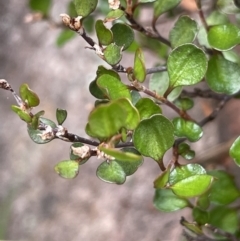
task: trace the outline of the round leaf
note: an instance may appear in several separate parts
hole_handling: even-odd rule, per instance
[[[203,225],[209,222],[209,217],[208,212],[204,211],[197,207],[194,207],[193,210],[192,214],[194,219],[194,222],[195,220],[198,224]]]
[[[113,35],[111,31],[107,28],[106,27],[103,22],[102,20],[97,20],[95,24],[95,27],[98,39],[100,43],[100,44],[104,45],[108,45],[112,42],[113,38]]]
[[[70,160],[66,160],[59,162],[54,168],[57,173],[62,177],[67,179],[71,179],[76,177],[78,174],[79,170],[79,166],[78,162]]]
[[[136,148],[141,154],[145,156],[151,157],[158,162],[163,156],[167,150],[171,148],[174,142],[174,129],[172,123],[165,117],[159,114],[155,114],[151,118],[142,120],[137,127],[134,132],[133,137],[133,143]]]
[[[156,179],[155,178],[154,184],[154,188],[160,189],[158,188],[163,188],[167,185],[169,178],[170,173],[170,169],[168,168],[163,172],[162,172],[160,176]]]
[[[122,57],[121,52],[121,47],[118,46],[113,43],[109,45],[105,48],[104,52],[104,56],[107,63],[111,65],[115,65],[119,63],[120,62]]]
[[[181,1],[182,0],[156,0],[154,3],[154,17],[157,18],[163,13],[168,11],[172,9],[178,5]]]
[[[134,39],[134,33],[132,29],[132,28],[125,24],[121,23],[117,23],[112,26],[111,30],[113,34],[113,39],[117,46],[123,47],[123,50],[127,49],[130,46]]]
[[[22,84],[20,87],[20,91],[19,89],[21,99],[28,104],[29,107],[34,107],[38,106],[40,102],[39,98],[36,93],[31,90],[27,84]]]
[[[112,100],[122,98],[126,98],[130,100],[131,100],[131,96],[130,91],[126,85],[120,81],[119,82],[119,78],[116,78],[116,77],[109,74],[104,74],[97,78],[97,85],[102,89],[103,89],[106,94],[110,100]]]
[[[58,124],[58,125],[62,125],[65,120],[66,120],[67,116],[67,111],[62,109],[57,109],[56,112],[56,116]]]
[[[238,166],[240,166],[240,137],[238,137],[234,142],[231,147],[229,153],[230,155]]]
[[[223,171],[210,171],[209,174],[216,178],[211,188],[209,198],[211,202],[222,205],[227,205],[235,201],[240,195],[240,193],[236,185],[232,176],[228,174]]]
[[[102,180],[109,183],[122,184],[125,182],[126,178],[126,177],[125,173],[123,169],[117,162],[113,160],[114,161],[106,161],[101,164],[100,165],[97,169],[97,176]]]
[[[161,114],[162,112],[160,107],[152,100],[148,98],[141,98],[136,104],[135,106],[137,109],[140,115],[140,120],[148,118],[155,114]]]
[[[120,129],[124,127],[127,129],[131,130],[135,129],[139,122],[140,118],[137,109],[131,104],[129,100],[125,99],[117,99],[107,104],[103,104],[95,108],[90,114],[88,119],[89,121],[86,127],[86,131],[93,137],[102,138],[102,139],[110,137],[117,133]]]
[[[176,106],[185,111],[186,111],[190,109],[194,106],[194,104],[193,100],[187,97],[182,97],[180,98],[179,98],[174,102]]]
[[[204,52],[199,48],[192,44],[184,44],[174,49],[170,54],[168,58],[167,65],[168,72],[170,81],[170,86],[173,88],[179,86],[193,85],[201,81],[204,76],[207,69],[207,58]]]
[[[98,1],[99,0],[74,0],[74,2],[77,14],[80,16],[85,17],[92,13],[95,9],[97,5]]]
[[[212,57],[209,61],[208,68],[206,75],[206,79],[207,83],[212,90],[216,92],[231,95],[239,91],[240,89],[240,66],[237,64],[229,61],[225,59],[221,56],[217,55]]]
[[[188,200],[179,197],[174,194],[171,190],[165,189],[157,189],[155,192],[154,200],[153,201],[156,208],[161,211],[170,212],[179,210],[189,206],[189,204]]]
[[[209,43],[213,48],[221,51],[228,50],[232,48],[240,42],[240,29],[236,26],[230,23],[228,24],[217,25],[212,27],[211,27],[208,33],[208,41]]]
[[[178,196],[185,197],[187,198],[199,196],[201,195],[209,189],[213,180],[213,177],[208,175],[194,175],[196,176],[191,176],[184,179],[176,183],[170,187],[174,193]]]
[[[202,128],[194,122],[185,120],[182,118],[178,117],[173,120],[173,124],[175,128],[175,130],[174,134],[179,137],[186,137],[189,141],[193,142],[197,141],[202,137],[203,133]]]
[[[117,10],[113,10],[109,12],[104,20],[104,22],[110,22],[115,20],[123,16],[124,15],[124,11],[123,11],[119,9],[115,9]]]
[[[174,48],[180,45],[193,42],[196,36],[198,30],[197,23],[189,17],[187,16],[180,16],[179,18],[170,32],[170,36],[169,37],[172,47]]]

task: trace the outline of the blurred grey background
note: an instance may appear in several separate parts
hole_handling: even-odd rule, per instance
[[[95,171],[101,160],[93,158],[86,164],[81,167],[78,177],[72,180],[66,180],[59,177],[54,171],[54,165],[61,160],[68,159],[70,144],[57,140],[45,145],[38,145],[32,142],[28,136],[25,124],[11,111],[10,107],[15,102],[10,92],[0,90],[0,219],[0,239],[23,240],[70,241],[85,240],[109,241],[142,240],[150,241],[167,240],[181,240],[180,236],[182,231],[179,222],[181,215],[188,217],[190,210],[179,211],[173,214],[161,213],[154,208],[152,202],[154,193],[153,181],[160,173],[156,163],[152,160],[146,159],[142,167],[121,186],[105,183],[96,178]],[[94,99],[88,91],[88,85],[94,79],[98,64],[104,64],[92,51],[84,48],[87,44],[79,36],[61,48],[56,47],[55,42],[60,30],[49,26],[45,21],[32,24],[24,24],[24,16],[30,12],[27,6],[27,1],[10,0],[6,1],[0,0],[0,77],[7,80],[18,93],[19,86],[23,83],[28,83],[31,89],[38,93],[42,103],[35,111],[42,110],[46,111],[45,117],[54,120],[56,108],[68,109],[68,119],[64,124],[69,130],[81,136],[85,136],[84,129],[89,111],[93,108]],[[219,142],[218,126],[209,123],[207,135],[203,140],[206,147]],[[51,13],[55,21],[60,21],[59,14],[66,11],[67,0],[55,1]],[[155,62],[147,52],[146,57],[149,68]],[[131,64],[133,60],[132,54],[126,60]],[[200,108],[202,112],[197,114],[204,114],[204,108]],[[196,150],[203,147],[196,145]]]

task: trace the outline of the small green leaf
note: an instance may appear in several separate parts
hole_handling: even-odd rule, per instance
[[[67,111],[62,109],[57,109],[56,112],[56,117],[58,124],[58,125],[62,125],[65,120],[66,120],[67,116]]]
[[[75,8],[76,6],[76,11],[79,16],[85,17],[92,13],[95,9],[97,5],[98,1],[99,0],[74,0]]]
[[[183,118],[177,117],[178,118],[174,118],[173,123],[175,130],[174,134],[179,137],[186,137],[189,141],[193,142],[197,141],[202,137],[203,133],[202,128],[194,122],[185,120]]]
[[[136,79],[140,82],[144,82],[144,81],[146,77],[146,70],[144,58],[143,54],[141,49],[139,49],[141,48],[137,49],[136,54],[135,52],[134,67],[133,72]]]
[[[209,213],[200,209],[201,208],[195,207],[194,206],[192,213],[195,223],[196,222],[201,225],[203,225],[209,222]]]
[[[54,138],[54,137],[47,139],[42,137],[42,134],[45,132],[41,130],[41,131],[37,129],[38,130],[34,129],[34,127],[30,125],[27,126],[28,133],[30,137],[35,143],[40,144],[45,144],[53,140]],[[39,119],[40,123],[41,121],[44,125],[51,126],[52,128],[56,128],[56,124],[52,121],[48,119],[41,117]]]
[[[86,128],[86,131],[91,134],[92,137],[103,138],[108,138],[118,133],[119,130],[124,127],[129,130],[134,130],[138,124],[140,119],[137,109],[132,105],[128,99],[119,99],[112,101],[108,104],[103,104],[95,108],[90,114],[88,120],[88,124]]]
[[[50,10],[50,9],[52,2],[51,0],[30,0],[29,2],[29,6],[33,11],[37,11],[42,13],[45,16],[47,16]]]
[[[192,160],[195,156],[195,151],[191,150],[188,151],[181,154],[181,155],[184,159],[188,160]]]
[[[234,162],[235,160],[236,165],[240,166],[240,137],[238,137],[234,142],[230,148],[229,153],[231,158],[233,158]]]
[[[213,226],[222,230],[229,233],[234,234],[238,229],[239,231],[239,224],[238,213],[235,209],[223,206],[219,206],[221,207],[216,207],[209,212],[209,224],[213,225]]]
[[[223,14],[216,10],[214,11],[212,11],[209,16],[208,16],[206,20],[208,25],[208,26],[212,26],[217,25],[229,23],[229,20],[226,14]]]
[[[182,180],[192,176],[198,175],[202,175],[206,174],[206,170],[200,165],[198,164],[186,164],[188,165],[179,166],[174,168],[171,172],[169,178],[169,184],[172,185],[173,185]]]
[[[176,183],[170,187],[172,190],[177,196],[189,198],[192,197],[200,196],[201,195],[209,189],[213,180],[213,177],[208,175],[195,175],[186,178]]]
[[[159,17],[159,16],[165,12],[166,12],[176,7],[181,1],[182,0],[156,0],[154,3],[154,15],[155,19]]]
[[[121,9],[115,9],[117,10],[113,10],[109,12],[104,20],[104,22],[111,22],[115,20],[116,20],[124,15],[124,11],[120,10]]]
[[[34,107],[38,106],[40,102],[39,98],[36,93],[31,90],[27,84],[23,84],[21,85],[19,90],[21,99],[30,107]]]
[[[154,205],[158,210],[166,212],[170,212],[179,210],[189,206],[189,204],[188,200],[177,196],[170,190],[168,189],[157,189],[155,192],[154,200],[153,201]]]
[[[223,171],[210,171],[209,174],[216,178],[211,188],[209,198],[211,202],[222,205],[227,205],[235,201],[236,199],[240,197],[240,192],[237,187],[232,176]]]
[[[107,97],[111,100],[114,100],[120,98],[126,98],[130,100],[131,100],[131,96],[130,91],[126,85],[119,80],[120,78],[121,77],[116,78],[116,77],[110,74],[104,74],[97,78],[97,85],[105,92]]]
[[[180,155],[190,150],[190,146],[186,143],[180,143],[178,146],[178,154],[180,154]]]
[[[44,115],[45,111],[41,110],[43,111],[40,111],[35,114],[32,119],[32,123],[31,124],[32,128],[36,130],[38,128],[39,124],[39,120],[40,116]]]
[[[203,210],[209,209],[207,208],[210,206],[209,193],[210,191],[211,193],[211,188],[209,191],[198,197],[197,202],[197,206],[201,208]],[[214,184],[213,182],[212,186]]]
[[[155,114],[161,114],[162,112],[161,108],[152,100],[148,98],[142,98],[136,103],[135,107],[137,108],[140,115],[140,120],[148,118]]]
[[[106,161],[99,165],[99,166],[97,169],[97,176],[102,180],[109,183],[122,184],[125,182],[126,178],[125,172],[124,171],[120,164],[113,160],[114,161]]]
[[[181,97],[174,101],[175,105],[181,109],[185,111],[189,110],[190,109],[194,106],[194,104],[193,100],[187,97]]]
[[[123,47],[123,50],[125,50],[130,46],[134,39],[134,33],[132,29],[132,28],[125,24],[121,23],[117,23],[112,26],[111,30],[113,34],[113,39],[116,45],[120,46],[118,47]]]
[[[68,9],[67,13],[68,11],[68,15],[70,15],[72,17],[77,16],[76,8],[75,7],[74,0],[71,0],[68,4],[67,9]],[[72,30],[71,32],[73,32]]]
[[[130,153],[126,152],[120,151],[116,149],[112,148],[106,148],[102,146],[100,146],[99,149],[100,150],[104,152],[106,154],[117,159],[124,161],[137,161],[142,160],[142,156],[141,155],[137,155],[133,153],[129,152]]]
[[[97,20],[95,24],[96,33],[100,44],[103,45],[110,45],[108,44],[112,43],[113,38],[113,34],[112,33],[104,24],[102,20]]]
[[[32,118],[28,113],[24,111],[18,106],[12,105],[11,108],[20,118],[21,119],[24,121],[28,123],[31,123],[32,122]]]
[[[184,44],[174,49],[170,54],[168,58],[167,65],[171,88],[176,88],[174,87],[180,86],[193,85],[201,81],[205,74],[207,69],[207,58],[204,52],[199,48],[192,44]]]
[[[180,45],[193,42],[196,36],[198,31],[198,27],[196,22],[194,20],[187,16],[180,16],[179,18],[170,32],[169,39],[173,48],[177,47]]]
[[[61,47],[65,44],[70,40],[76,36],[75,32],[69,29],[66,29],[62,30],[58,36],[56,41],[56,45],[59,47]]]
[[[170,173],[170,169],[168,167],[166,170],[162,172],[160,176],[156,179],[155,178],[154,184],[154,188],[158,189],[160,188],[164,188],[168,182]]]
[[[66,160],[59,162],[54,168],[57,173],[62,177],[67,179],[71,179],[76,177],[78,174],[79,170],[79,166],[78,162],[70,160]]]
[[[139,152],[134,148],[126,148],[128,147],[120,149],[122,152],[131,153],[141,157],[139,160],[139,158],[135,160],[131,159],[125,160],[118,159],[118,158],[114,160],[116,162],[121,166],[124,171],[127,177],[128,176],[129,176],[136,172],[139,166],[140,167],[143,163],[143,158]]]
[[[151,77],[149,82],[149,86],[150,90],[155,91],[158,95],[163,96],[165,96],[164,95],[168,89],[169,85],[169,77],[167,71],[163,71],[165,72],[154,73]],[[176,87],[176,88],[172,90],[170,94],[168,94],[167,99],[172,102],[173,101],[177,98],[178,98],[181,93],[182,89],[182,87]]]
[[[218,25],[216,25],[210,28],[209,32],[208,33],[208,41],[211,46],[215,49],[222,51],[224,51],[229,50],[235,46],[240,43],[240,29],[236,26],[230,23],[226,24]]]
[[[136,105],[136,104],[141,98],[141,96],[139,92],[134,90],[132,90],[131,93],[132,104],[135,105]]]
[[[74,149],[83,147],[84,145],[82,143],[78,142],[74,143],[70,146],[70,158],[71,160],[75,160],[78,161],[79,165],[81,165],[87,162],[89,158],[90,157],[82,159],[79,155],[76,155],[76,152],[75,154]]]
[[[225,59],[220,55],[216,55],[211,57],[209,61],[208,68],[206,75],[206,79],[207,83],[212,90],[216,92],[231,95],[239,91],[240,89],[240,68],[238,64],[232,62]]]
[[[133,137],[133,143],[136,148],[142,155],[150,157],[157,161],[161,160],[166,151],[171,148],[174,142],[174,129],[172,123],[165,117],[159,114],[155,114],[151,118],[142,120],[137,127],[134,132]]]
[[[121,47],[117,46],[117,45],[113,43],[109,45],[104,49],[104,56],[107,63],[111,65],[115,65],[119,63],[120,62],[122,57],[121,52]]]

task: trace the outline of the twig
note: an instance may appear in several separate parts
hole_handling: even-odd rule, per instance
[[[199,16],[201,21],[203,25],[206,30],[207,31],[208,31],[208,27],[209,28],[205,18],[204,15],[203,11],[202,10],[201,0],[197,0],[196,2],[197,4]]]
[[[192,91],[194,92],[186,91],[188,90],[183,90],[181,95],[184,96],[190,97],[193,98],[197,97],[206,98],[210,98],[215,99],[222,100],[225,95],[216,93],[211,90],[204,90],[197,88],[196,88]]]

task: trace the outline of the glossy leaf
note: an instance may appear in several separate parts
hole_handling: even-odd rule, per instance
[[[32,118],[28,113],[24,111],[18,106],[12,105],[11,108],[20,118],[21,119],[24,121],[28,123],[31,123],[32,122]]]
[[[30,0],[29,2],[29,6],[33,11],[37,11],[42,13],[45,16],[47,16],[50,10],[50,9],[52,2],[51,0]]]
[[[188,160],[192,160],[195,156],[195,151],[191,150],[188,151],[181,154],[181,155],[184,159]]]
[[[97,78],[97,85],[105,92],[107,97],[111,100],[114,100],[120,98],[126,98],[130,100],[131,100],[131,96],[130,91],[126,85],[120,81],[119,82],[119,78],[117,78],[114,76],[110,74],[104,74]]]
[[[79,170],[79,166],[78,162],[70,160],[66,160],[59,162],[54,168],[57,173],[62,177],[67,179],[71,179],[76,177],[78,174]]]
[[[66,119],[67,117],[67,111],[63,109],[57,109],[56,112],[56,116],[58,124],[58,125],[62,125]]]
[[[169,77],[167,72],[165,71],[163,72],[161,72],[152,74],[149,82],[149,86],[150,90],[155,91],[158,95],[163,96],[165,96],[164,95],[168,89],[169,85]],[[178,98],[181,93],[182,89],[182,87],[176,87],[176,88],[172,90],[170,94],[168,94],[167,99],[172,102],[173,101],[177,98]]]
[[[117,45],[113,43],[109,45],[105,48],[104,52],[104,56],[107,63],[111,65],[115,65],[119,63],[120,62],[122,57],[121,52],[121,47],[117,46]]]
[[[114,161],[106,161],[101,164],[100,165],[97,169],[97,176],[102,180],[109,183],[122,184],[125,182],[126,178],[125,172],[124,171],[120,164],[113,160]]]
[[[54,138],[55,137],[47,139],[41,137],[44,132],[45,131],[42,131],[34,129],[34,127],[30,125],[28,125],[28,133],[30,137],[35,143],[40,144],[45,144],[53,140]],[[56,128],[56,124],[52,121],[48,119],[41,117],[39,119],[44,125],[48,125],[52,127],[52,128]]]
[[[194,20],[187,16],[180,16],[179,18],[172,29],[171,30],[169,35],[169,39],[173,48],[186,43],[190,43],[193,42],[196,36],[198,31],[198,27],[196,22]]]
[[[117,23],[112,26],[111,30],[113,34],[113,39],[116,45],[117,45],[123,48],[123,50],[125,50],[130,46],[134,39],[134,33],[132,29],[132,28],[125,24],[121,23]]]
[[[238,166],[240,166],[240,137],[238,137],[234,142],[230,148],[229,153],[230,155]]]
[[[189,206],[189,204],[188,200],[185,199],[177,196],[170,190],[168,189],[157,189],[155,192],[154,200],[153,201],[154,205],[158,210],[166,212],[170,212],[179,210]]]
[[[161,159],[167,150],[171,148],[174,142],[174,129],[172,123],[165,117],[159,114],[155,114],[151,118],[142,120],[137,127],[134,132],[133,137],[133,143],[136,148],[142,155],[150,157],[157,161]]]
[[[202,137],[203,133],[202,128],[194,122],[185,120],[183,118],[177,117],[172,121],[175,128],[175,130],[174,134],[179,137],[186,137],[189,141],[193,142],[197,141]]]
[[[208,41],[211,46],[215,49],[222,51],[224,51],[229,50],[235,46],[240,43],[240,29],[236,26],[230,23],[227,24],[217,25],[210,28],[209,32],[208,33]]]
[[[137,109],[140,115],[140,120],[148,118],[155,114],[161,114],[162,112],[160,107],[152,100],[148,98],[141,98],[136,104],[135,106]]]
[[[21,99],[30,107],[34,107],[38,106],[40,102],[39,98],[36,93],[31,90],[27,84],[22,84],[20,87],[19,91]]]
[[[182,0],[156,0],[154,3],[154,17],[157,18],[162,14],[165,12],[166,12],[176,7],[181,1]]]
[[[112,43],[113,38],[113,34],[112,33],[104,24],[102,20],[97,20],[95,24],[96,33],[100,44],[103,45],[110,45],[108,44]]]
[[[75,154],[77,153],[74,154],[73,148],[79,148],[84,146],[82,143],[78,142],[74,143],[70,146],[70,152],[69,156],[70,154],[70,159],[73,160],[79,161],[78,162],[78,164],[81,165],[87,162],[89,158],[83,158],[83,159],[79,157],[81,156],[77,155]]]
[[[74,2],[77,14],[80,16],[85,17],[92,13],[95,9],[97,5],[98,1],[99,0],[74,0]]]
[[[100,145],[99,150],[100,150],[104,152],[106,154],[117,159],[124,161],[137,161],[142,160],[142,156],[141,155],[137,155],[133,153],[129,152],[130,153],[126,152],[120,151],[116,149],[112,148],[108,148],[101,146]]]
[[[184,44],[174,49],[170,54],[168,58],[167,65],[170,82],[170,86],[173,88],[178,86],[182,86],[193,85],[201,81],[205,74],[207,69],[207,58],[204,52],[199,48],[192,44]]]
[[[201,165],[197,164],[186,164],[188,165],[179,166],[174,168],[171,172],[169,178],[169,184],[172,185],[182,180],[192,176],[198,175],[202,175],[206,174],[206,171]]]
[[[62,30],[58,36],[56,41],[56,45],[59,47],[61,47],[76,36],[75,32],[69,29],[66,29]]]
[[[235,209],[222,206],[220,207],[216,207],[212,210],[209,213],[209,224],[213,225],[213,226],[222,230],[229,233],[234,234],[238,229],[239,231],[239,226],[238,213]]]
[[[115,9],[117,10],[113,10],[109,12],[104,20],[104,22],[111,22],[115,20],[116,20],[124,15],[124,11],[123,11],[120,9]]]
[[[143,158],[139,152],[134,148],[128,148],[126,147],[121,149],[122,152],[131,153],[141,157],[141,158],[136,159],[132,160],[134,159],[123,160],[118,158],[117,157],[114,161],[118,163],[122,168],[126,175],[127,176],[129,176],[136,172],[139,166],[140,167],[143,163]]]
[[[168,168],[164,171],[163,171],[159,177],[155,179],[154,184],[154,188],[158,189],[160,188],[164,188],[168,182],[169,181],[170,169]]]
[[[144,57],[141,49],[137,49],[136,54],[135,52],[134,67],[133,72],[136,79],[140,82],[144,82],[144,81],[146,77],[146,70]]]
[[[90,114],[88,120],[88,124],[86,128],[87,132],[90,133],[92,137],[103,138],[108,138],[116,134],[123,127],[130,130],[134,130],[138,124],[140,119],[137,109],[131,104],[129,100],[125,99],[119,99],[112,101],[108,104],[103,104],[95,108]]]
[[[208,175],[195,175],[186,178],[176,183],[170,187],[173,192],[177,195],[179,196],[188,198],[193,197],[199,196],[201,195],[209,189],[213,180],[213,177]]]
[[[194,104],[193,100],[187,97],[182,97],[180,98],[179,98],[174,102],[176,106],[185,111],[186,111],[190,109],[194,106]]]
[[[240,89],[240,66],[237,64],[229,61],[225,59],[220,55],[216,55],[211,57],[209,61],[208,68],[206,75],[206,79],[207,83],[212,90],[216,92],[231,95],[239,91]]]
[[[235,201],[240,196],[240,192],[237,187],[232,176],[223,171],[210,171],[209,174],[216,178],[212,185],[211,190],[209,197],[210,201],[217,204],[223,205],[227,205]]]

